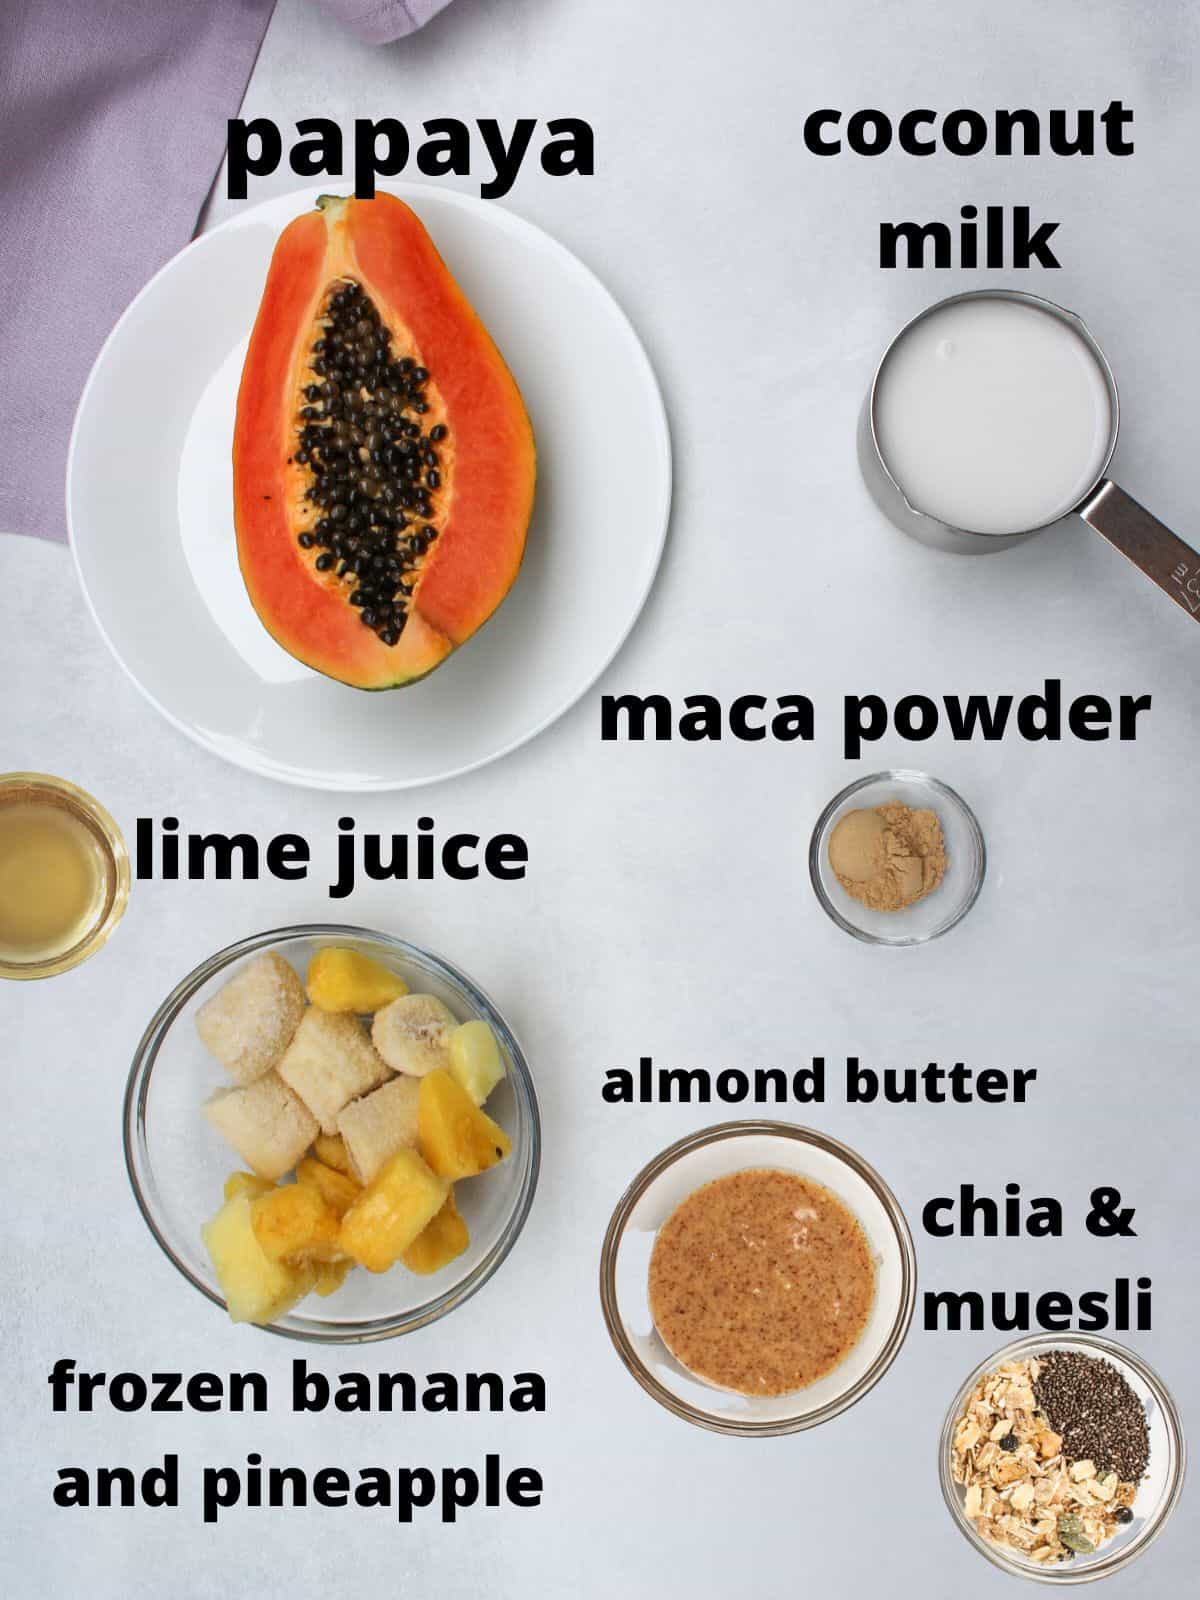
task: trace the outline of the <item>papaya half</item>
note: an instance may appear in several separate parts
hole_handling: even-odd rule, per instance
[[[398,198],[382,193],[369,200],[325,196],[284,230],[275,249],[244,365],[238,397],[233,449],[235,521],[239,564],[253,608],[277,643],[311,668],[353,687],[374,690],[400,686],[427,675],[486,621],[510,590],[521,563],[533,500],[536,465],[533,435],[519,390],[504,361],[414,212]]]

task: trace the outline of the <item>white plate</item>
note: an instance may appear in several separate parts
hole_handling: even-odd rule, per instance
[[[390,790],[444,779],[500,757],[544,729],[585,693],[616,654],[641,610],[660,559],[669,514],[671,463],[665,411],[648,358],[623,313],[597,279],[558,242],[494,204],[427,185],[400,184],[391,189],[415,208],[510,365],[529,408],[538,447],[538,495],[523,567],[513,590],[490,622],[429,678],[403,690],[368,695],[321,677],[283,653],[262,627],[249,604],[238,572],[232,516],[231,438],[240,367],[273,247],[283,227],[324,192],[315,187],[245,210],[190,245],[141,290],[104,345],[82,394],[68,461],[66,515],[85,598],[108,645],[146,697],[186,735],[235,764],[282,781],[336,790]]]

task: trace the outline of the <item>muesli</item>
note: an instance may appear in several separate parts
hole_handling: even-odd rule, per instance
[[[1039,1392],[1039,1379],[1049,1374],[1055,1357],[1034,1357],[1004,1364],[980,1378],[966,1402],[955,1427],[952,1445],[952,1475],[965,1489],[964,1511],[981,1536],[1040,1565],[1055,1565],[1099,1549],[1132,1519],[1138,1479],[1120,1476],[1114,1461],[1106,1458],[1102,1419],[1094,1457],[1073,1458],[1064,1442],[1065,1422]],[[1143,1437],[1146,1423],[1137,1399],[1114,1368],[1096,1357],[1072,1357],[1084,1377],[1092,1366],[1108,1391],[1115,1394],[1113,1379],[1140,1415]],[[1138,1478],[1145,1472],[1144,1452],[1118,1451],[1116,1461],[1136,1466]],[[1120,1426],[1129,1429],[1131,1415],[1128,1404],[1121,1406]]]

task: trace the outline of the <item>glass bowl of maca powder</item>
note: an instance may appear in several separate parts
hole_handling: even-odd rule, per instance
[[[948,1410],[940,1441],[940,1477],[945,1500],[956,1525],[980,1554],[1007,1572],[1047,1583],[1083,1583],[1115,1572],[1144,1551],[1162,1529],[1180,1497],[1186,1452],[1179,1415],[1172,1397],[1158,1376],[1133,1352],[1113,1342],[1081,1334],[1026,1337],[993,1354],[968,1376]]]
[[[919,771],[887,770],[861,778],[835,795],[819,816],[811,838],[809,856],[810,877],[818,901],[835,925],[859,940],[876,945],[910,946],[929,942],[958,924],[975,903],[985,879],[986,853],[981,827],[967,802],[945,783]]]

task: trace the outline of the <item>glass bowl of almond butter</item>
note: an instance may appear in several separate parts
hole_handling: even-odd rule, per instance
[[[954,1523],[979,1553],[1010,1574],[1045,1583],[1083,1584],[1112,1574],[1139,1556],[1160,1533],[1180,1497],[1185,1469],[1185,1445],[1178,1409],[1162,1380],[1130,1349],[1090,1334],[1032,1335],[1009,1344],[976,1367],[955,1396],[942,1429],[939,1448],[940,1484]]]
[[[687,1135],[656,1155],[630,1183],[613,1211],[601,1251],[599,1286],[603,1318],[618,1357],[641,1388],[671,1414],[707,1431],[747,1438],[771,1438],[816,1427],[854,1406],[886,1375],[908,1335],[915,1303],[916,1261],[912,1237],[899,1203],[877,1171],[858,1153],[821,1131],[761,1118],[718,1124]]]
[[[541,1126],[532,1078],[522,1050],[499,1009],[470,978],[439,956],[388,934],[348,926],[315,924],[262,932],[221,950],[186,976],[158,1007],[134,1055],[123,1108],[126,1164],[137,1203],[154,1238],[183,1278],[230,1317],[294,1339],[337,1344],[378,1340],[421,1328],[462,1304],[496,1272],[524,1227],[537,1183]]]

